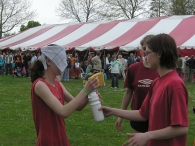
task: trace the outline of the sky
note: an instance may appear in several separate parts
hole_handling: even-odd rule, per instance
[[[35,16],[33,20],[34,21],[38,21],[41,25],[46,24],[57,24],[66,23],[69,21],[65,20],[60,20],[60,17],[58,16],[56,16],[55,10],[58,6],[61,0],[28,0],[32,2],[31,10],[36,10],[37,14],[36,18]],[[19,31],[20,27],[18,27],[14,29],[15,32]]]
[[[60,20],[60,17],[56,16],[55,10],[58,6],[61,0],[31,0],[32,2],[32,10],[36,10],[38,15],[34,18],[34,21],[38,21],[42,24],[46,23],[47,24],[57,24],[67,22],[65,21]]]

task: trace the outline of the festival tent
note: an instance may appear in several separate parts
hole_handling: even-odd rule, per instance
[[[151,34],[156,34],[163,33],[170,34],[175,40],[180,53],[183,56],[195,54],[195,15],[175,15],[173,16],[160,17],[150,18],[137,18],[126,20],[104,21],[98,22],[78,23],[70,24],[72,23],[60,24],[50,24],[44,25],[37,27],[32,28],[20,33],[10,37],[6,38],[0,40],[0,50],[7,48],[14,50],[19,48],[22,50],[36,50],[46,45],[51,44],[56,44],[64,46],[68,50],[73,48],[76,50],[83,51],[89,48],[93,48],[96,50],[119,48],[119,50],[128,52],[135,50],[140,47],[139,43],[142,38],[146,35]]]

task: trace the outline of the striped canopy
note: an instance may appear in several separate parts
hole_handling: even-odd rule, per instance
[[[151,34],[156,34],[163,33],[170,34],[175,40],[178,48],[188,50],[195,48],[195,15],[177,15],[165,17],[145,18],[136,18],[128,20],[124,20],[108,21],[87,23],[67,24],[48,24],[33,28],[29,29],[25,31],[10,37],[5,38],[0,40],[0,50],[7,48],[14,50],[19,48],[22,50],[35,50],[49,44],[55,44],[64,46],[67,49],[74,48],[80,51],[86,50],[87,48],[92,47],[97,50],[102,49],[111,49],[117,47],[123,51],[131,51],[139,48],[139,43],[142,38],[146,35]]]

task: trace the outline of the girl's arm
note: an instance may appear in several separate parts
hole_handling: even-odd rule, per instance
[[[38,96],[52,109],[55,113],[64,118],[66,118],[75,110],[79,107],[80,103],[82,103],[85,98],[86,100],[86,93],[85,93],[81,91],[79,93],[75,98],[71,100],[70,96],[65,100],[69,101],[66,105],[62,105],[58,99],[53,95],[47,85],[41,81],[38,81],[35,86],[35,91]],[[89,93],[95,90],[98,86],[98,80],[99,79],[95,78],[93,79],[92,79],[86,83],[85,88]]]
[[[65,102],[69,103],[70,101],[74,99],[74,98],[66,89],[60,81],[60,84],[63,90],[64,94]],[[88,103],[88,97],[86,94],[86,98],[82,101],[78,107],[79,108],[76,108],[77,111],[81,111]]]

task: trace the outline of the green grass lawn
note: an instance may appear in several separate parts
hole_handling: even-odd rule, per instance
[[[14,78],[10,76],[0,77],[0,146],[34,146],[36,142],[36,133],[34,127],[32,116],[30,96],[30,90],[31,84],[29,78]],[[119,131],[115,130],[114,124],[116,120],[116,117],[110,117],[101,122],[94,122],[89,104],[83,111],[79,112],[74,112],[71,116],[66,119],[67,133],[72,146],[118,146],[122,145],[125,141],[129,139],[125,134],[132,131],[129,125],[129,121],[123,119],[123,131]],[[102,105],[113,107],[120,108],[121,103],[122,99],[125,89],[122,88],[123,84],[123,80],[120,80],[119,83],[120,84],[118,89],[113,89],[109,88],[110,84],[110,80],[106,80],[106,87],[98,89],[102,96]],[[195,84],[190,84],[186,84],[189,92],[189,124],[190,122],[188,137],[188,146],[192,146],[195,135],[195,115],[192,111],[192,107],[195,106]],[[82,88],[82,80],[74,80],[74,79],[69,82],[62,82],[70,93],[75,96]]]

